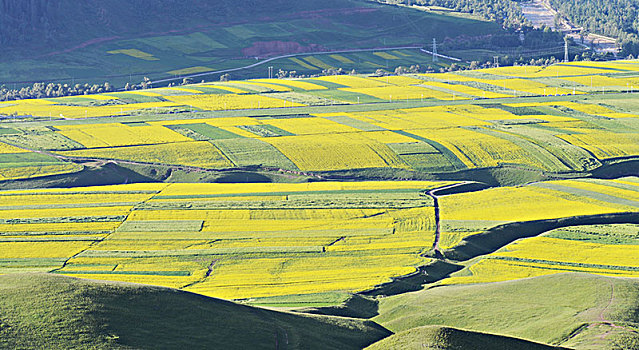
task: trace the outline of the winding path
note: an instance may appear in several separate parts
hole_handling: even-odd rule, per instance
[[[432,250],[439,251],[440,231],[440,226],[441,228],[440,219],[440,214],[439,197],[443,197],[436,194],[437,192],[451,189],[463,186],[470,184],[474,184],[479,183],[474,181],[465,181],[432,189],[425,193],[432,198],[434,202],[436,227],[435,230],[435,238],[433,243]]]

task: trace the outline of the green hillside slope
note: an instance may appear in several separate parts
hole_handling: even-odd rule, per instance
[[[636,349],[639,344],[639,281],[633,279],[611,278],[585,274],[567,273],[499,283],[439,287],[387,298],[380,302],[379,315],[374,320],[394,332],[401,332],[427,325],[441,325],[483,332],[501,334],[551,344],[577,348]]]
[[[0,276],[0,348],[5,349],[164,349],[348,349],[359,349],[391,334],[373,322],[331,317],[295,315],[250,307],[166,288],[120,283],[106,283],[45,274],[20,274]]]
[[[515,338],[484,333],[468,331],[449,327],[435,326],[424,326],[398,333],[382,340],[366,348],[366,350],[407,350],[416,349],[451,350],[482,350],[486,349],[499,350],[510,350],[514,349],[525,350],[540,350],[559,349],[559,348]]]
[[[497,24],[453,15],[445,15],[373,3],[364,0],[292,1],[283,0],[269,1],[240,0],[236,1],[115,0],[106,2],[91,1],[79,3],[69,0],[51,2],[39,1],[5,0],[0,3],[0,21],[1,45],[0,82],[10,87],[28,82],[52,81],[70,83],[100,83],[107,80],[120,87],[127,82],[139,83],[145,75],[153,80],[192,73],[240,67],[256,63],[267,57],[304,52],[314,52],[350,49],[427,45],[435,38],[439,41],[460,38],[465,42],[486,41],[486,35],[504,32]],[[379,68],[393,69],[399,65],[432,64],[430,57],[418,51],[413,55],[407,54],[390,59],[366,53],[342,57],[323,56],[319,59],[297,61],[287,58],[268,63],[276,70],[295,71],[299,74],[316,74],[331,67],[373,72]],[[232,73],[234,78],[267,76],[267,66],[261,66],[254,69]]]

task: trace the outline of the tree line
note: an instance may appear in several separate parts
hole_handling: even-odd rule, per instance
[[[639,52],[639,2],[636,0],[550,0],[550,4],[560,13],[571,21],[583,27],[585,31],[590,32],[598,33],[617,38],[618,42],[621,46],[623,56],[633,55],[637,56]]]
[[[487,20],[496,22],[506,28],[520,28],[526,25],[526,20],[523,16],[521,9],[518,5],[519,0],[426,0],[372,0],[380,2],[394,4],[429,6],[433,6],[442,7],[456,11],[473,14]]]

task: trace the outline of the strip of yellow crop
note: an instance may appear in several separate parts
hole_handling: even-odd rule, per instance
[[[384,59],[392,60],[396,60],[401,59],[393,55],[389,54],[385,52],[374,52],[373,54]]]
[[[301,170],[313,170],[324,171],[345,169],[376,168],[397,165],[396,157],[388,158],[393,152],[389,150],[383,154],[377,153],[386,146],[382,144],[377,145],[373,142],[367,143],[360,138],[342,134],[334,135],[291,136],[263,139],[277,148]]]
[[[4,154],[21,153],[28,153],[28,151],[2,142],[0,142],[0,154]]]
[[[240,196],[218,197],[200,197],[174,198],[153,198],[148,201],[149,203],[156,202],[195,202],[199,203],[211,201],[212,202],[218,202],[222,201],[237,202],[260,201],[282,201],[287,200],[287,196],[270,195],[272,196]]]
[[[346,133],[359,132],[359,130],[327,119],[311,117],[311,118],[274,119],[266,121],[269,124],[277,127],[296,135],[328,134],[341,133]]]
[[[444,280],[440,283],[448,285],[456,284],[487,283],[505,281],[566,272],[579,272],[592,273],[606,276],[623,277],[639,277],[639,272],[618,270],[598,269],[548,264],[510,261],[495,259],[483,259],[469,268],[472,276],[455,276]]]
[[[386,83],[372,79],[365,78],[356,76],[344,75],[335,75],[331,76],[325,76],[313,79],[339,84],[352,88],[370,88],[388,86]]]
[[[273,91],[282,92],[286,92],[291,91],[291,88],[275,84],[267,83],[254,80],[249,80],[251,81],[246,81],[236,82],[234,83],[241,85],[257,86],[262,87],[269,89]]]
[[[32,166],[16,167],[0,168],[0,180],[4,180],[21,179],[45,176],[64,174],[70,173],[82,170],[83,166],[73,163],[59,163],[52,165]]]
[[[302,59],[304,60],[312,65],[316,66],[323,69],[333,69],[335,68],[331,66],[322,61],[320,58],[313,56],[309,56]]]
[[[608,132],[597,131],[586,134],[561,134],[556,136],[576,146],[586,149],[600,159],[612,158],[639,154],[639,133],[618,133],[612,134]]]
[[[449,128],[445,129],[421,130],[414,130],[412,133],[437,142],[443,145],[450,150],[465,164],[470,167],[486,167],[497,166],[504,163],[511,163],[531,165],[540,168],[544,167],[542,163],[521,147],[507,140],[478,132],[460,128]]]
[[[418,76],[422,76],[427,78],[441,80],[439,81],[444,81],[448,83],[453,82],[468,82],[477,81],[477,78],[463,75],[455,73],[429,73],[427,74],[418,74]]]
[[[81,222],[77,223],[44,223],[22,224],[0,224],[0,232],[45,232],[43,233],[52,232],[67,232],[98,231],[111,231],[117,228],[120,224],[120,222]]]
[[[340,90],[363,94],[390,101],[401,102],[401,101],[428,98],[434,98],[440,100],[463,100],[468,98],[446,93],[439,91],[417,86],[390,86],[386,87],[364,88],[340,88]]]
[[[235,95],[229,94],[219,95],[211,94],[209,95],[175,96],[166,96],[167,99],[179,104],[191,106],[205,110],[220,110],[243,109],[294,107],[305,106],[302,104],[259,95]]]
[[[55,101],[57,103],[65,103],[69,100],[78,99],[76,98],[89,99],[99,101],[114,100],[118,100],[118,98],[117,97],[106,94],[91,94],[89,95],[83,95],[79,97],[77,96],[72,96],[56,98]]]
[[[563,186],[571,187],[595,192],[609,195],[621,198],[633,200],[639,200],[639,187],[633,190],[627,189],[623,189],[611,186],[607,186],[608,182],[596,182],[592,180],[567,180],[563,181],[554,181],[549,183],[559,184]]]
[[[355,63],[350,59],[341,55],[335,54],[331,55],[328,56],[342,63],[350,64]]]
[[[15,113],[19,115],[29,115],[45,117],[80,118],[85,118],[121,115],[126,112],[134,111],[138,110],[155,108],[174,107],[178,105],[173,102],[159,102],[139,103],[116,105],[94,106],[89,107],[79,106],[72,106],[48,104],[39,102],[37,103],[32,102],[41,100],[22,100],[6,107],[0,107],[0,114],[11,114]]]
[[[227,91],[232,93],[239,94],[247,93],[249,91],[235,87],[222,85],[223,84],[201,84],[196,86],[208,87]]]
[[[202,94],[202,92],[198,90],[192,89],[185,87],[168,87],[170,88],[159,89],[155,91],[160,91],[165,90],[174,91],[185,92],[191,94]]]
[[[63,208],[41,209],[8,209],[0,211],[0,219],[33,218],[57,218],[80,217],[105,216],[117,216],[126,215],[131,210],[132,206],[104,206],[106,207],[94,208]]]
[[[121,94],[130,94],[143,96],[152,97],[160,97],[164,95],[161,95],[161,94],[149,91],[140,90],[136,90],[134,91],[130,91],[118,92]]]
[[[262,124],[258,120],[248,117],[218,117],[220,118],[200,119],[190,119],[166,120],[155,122],[148,122],[149,124],[154,125],[173,125],[190,124],[205,123],[213,126],[220,127],[224,127],[240,125],[257,125]]]
[[[422,190],[445,186],[453,183],[452,182],[440,181],[364,181],[362,182],[315,182],[294,184],[280,183],[282,184],[264,183],[228,184],[215,184],[199,183],[185,184],[177,183],[169,184],[160,194],[160,196],[191,195],[202,194],[235,194],[266,193],[321,191],[349,191],[368,190],[409,189]]]
[[[93,149],[57,152],[66,156],[126,160],[148,163],[170,164],[201,167],[206,168],[225,168],[232,167],[232,163],[221,153],[219,149],[210,143],[205,141],[186,142],[166,144],[148,145]]]
[[[304,68],[312,70],[317,70],[318,68],[307,63],[297,58],[293,57],[288,59],[291,60],[291,61],[303,67]]]
[[[191,284],[199,279],[198,277],[190,276],[180,277],[182,276],[170,276],[148,275],[134,275],[136,274],[128,275],[104,274],[73,274],[69,276],[79,278],[83,278],[97,280],[115,281],[122,282],[145,284],[149,284],[154,285],[172,288],[179,288],[183,286]]]
[[[118,194],[114,193],[106,194],[102,193],[98,194],[84,193],[74,193],[72,194],[59,194],[43,195],[39,194],[27,195],[5,195],[0,197],[0,206],[15,206],[44,205],[67,204],[86,204],[90,203],[94,204],[105,203],[118,203],[141,202],[151,197],[151,194],[139,193],[140,194],[130,193],[126,193]]]
[[[211,277],[187,290],[206,295],[229,298],[240,298],[264,296],[324,292],[337,290],[352,291],[365,290],[377,284],[388,281],[389,276],[396,276],[410,273],[415,271],[414,266],[423,260],[410,254],[402,255],[393,255],[371,256],[367,257],[367,266],[362,266],[360,259],[349,257],[315,257],[310,259],[292,258],[253,259],[249,261],[244,261],[237,265],[232,262],[222,263],[216,266]],[[335,266],[341,267],[336,270]]]
[[[633,267],[639,265],[639,245],[610,245],[595,243],[567,240],[540,236],[517,241],[509,245],[507,251],[501,251],[491,255],[517,258],[536,259],[558,262],[579,263],[598,265],[627,266]]]
[[[113,54],[123,54],[132,57],[144,60],[151,61],[155,61],[160,60],[151,54],[145,52],[138,49],[121,49],[119,50],[115,50],[109,51],[106,53]]]
[[[391,130],[402,130],[412,132],[410,129],[429,129],[452,128],[460,126],[477,126],[488,125],[488,123],[471,117],[447,112],[445,108],[439,107],[429,108],[431,107],[421,108],[388,110],[374,111],[363,113],[353,113],[352,115],[357,119]]]
[[[473,96],[488,98],[499,98],[512,97],[512,95],[497,93],[490,91],[486,91],[468,86],[464,85],[449,84],[438,82],[423,82],[423,86],[430,86],[442,88],[461,93]]]
[[[373,77],[369,79],[371,79],[390,84],[401,86],[417,85],[425,82],[424,80],[403,76],[387,76],[383,77]]]
[[[389,131],[372,131],[370,132],[361,132],[360,135],[365,138],[368,139],[385,144],[398,143],[413,143],[418,141],[414,139],[409,137],[395,132]]]
[[[0,259],[14,259],[37,258],[68,258],[80,252],[90,246],[92,242],[81,241],[69,242],[0,242]]]
[[[527,66],[518,66],[494,68],[481,70],[483,72],[491,74],[506,76],[527,77],[537,78],[546,77],[556,77],[580,75],[595,74],[604,74],[612,72],[596,62],[592,62],[582,63],[576,62],[574,63],[565,63],[552,65],[547,67]],[[579,64],[587,65],[589,67],[578,67]],[[597,68],[598,65],[602,68]]]
[[[165,127],[158,125],[148,125],[132,127],[117,123],[119,124],[68,125],[59,127],[60,133],[88,148],[101,147],[111,147],[144,144],[183,142],[192,141],[192,140]]]
[[[251,81],[259,82],[276,84],[289,86],[292,87],[309,91],[316,90],[323,90],[327,89],[326,87],[308,82],[299,80],[287,79],[257,79]]]
[[[39,194],[47,195],[52,194],[65,194],[83,192],[123,192],[146,191],[160,191],[165,188],[168,184],[158,183],[135,183],[133,184],[107,185],[101,186],[76,187],[70,188],[42,188],[35,190],[30,189],[22,190],[6,190],[0,191],[0,195],[31,194],[35,191]]]
[[[619,206],[609,203],[596,201],[590,198],[575,196],[563,195],[555,191],[546,190],[542,188],[516,187],[506,187],[459,195],[453,195],[444,197],[440,200],[442,220],[484,220],[507,221],[527,221],[585,215],[603,214],[622,211]]]

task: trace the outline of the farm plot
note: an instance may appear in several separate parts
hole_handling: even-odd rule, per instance
[[[495,282],[567,272],[579,272],[618,277],[639,277],[639,225],[592,225],[590,226],[574,226],[550,231],[541,236],[520,240],[508,245],[500,250],[484,257],[469,267],[465,274],[460,274],[442,281],[443,284],[459,284]]]
[[[431,247],[434,239],[434,211],[430,198],[420,195],[424,190],[449,184],[444,182],[388,182],[276,184],[158,184],[109,186],[60,190],[35,190],[5,191],[0,194],[13,209],[2,210],[0,228],[12,227],[0,233],[0,243],[3,247],[0,268],[1,273],[40,270],[87,278],[144,283],[175,287],[211,296],[236,299],[325,292],[339,293],[363,290],[388,281],[392,277],[414,272],[417,266],[427,261],[419,255]],[[25,198],[33,202],[27,211]]]
[[[616,213],[635,212],[639,210],[639,202],[637,192],[639,185],[636,176],[614,180],[598,180],[594,179],[550,181],[531,184],[526,186],[495,188],[473,193],[449,195],[440,199],[441,212],[442,244],[444,249],[453,247],[465,237],[482,232],[498,225],[510,222],[521,222],[561,218],[584,215],[594,215]],[[501,261],[499,264],[513,265],[512,261],[506,262]],[[483,264],[495,263],[491,261]]]

